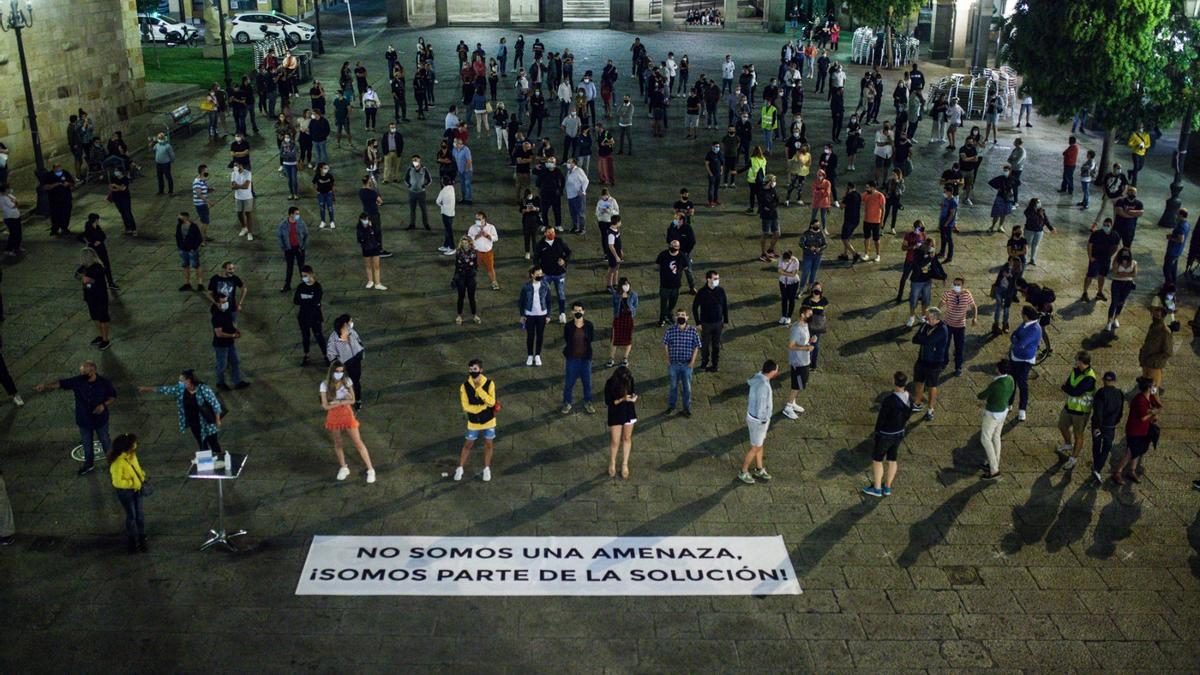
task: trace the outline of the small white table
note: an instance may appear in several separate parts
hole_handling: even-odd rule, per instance
[[[224,518],[223,483],[228,480],[236,480],[240,475],[247,459],[247,455],[229,453],[219,456],[221,460],[230,462],[231,467],[220,466],[210,471],[197,471],[197,465],[193,462],[186,477],[193,479],[214,480],[218,488],[218,528],[209,530],[209,537],[200,548],[201,552],[219,544],[230,551],[238,551],[237,547],[231,540],[237,537],[247,534],[245,530],[238,530],[232,533],[226,530]]]

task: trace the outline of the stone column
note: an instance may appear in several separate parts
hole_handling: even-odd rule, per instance
[[[449,22],[447,0],[435,0],[435,26],[447,26]]]
[[[498,20],[500,25],[510,25],[512,22],[511,13],[511,0],[498,0]]]
[[[388,27],[405,27],[409,25],[408,0],[386,0],[387,24]]]
[[[541,5],[542,16],[541,17],[541,23],[554,27],[558,27],[562,25],[563,21],[563,0],[542,0]]]
[[[632,0],[610,0],[610,26],[616,28],[628,28],[632,26],[633,20],[633,15]]]
[[[947,61],[947,66],[955,68],[962,68],[966,66],[967,51],[966,45],[970,22],[971,9],[975,0],[953,0],[954,8],[954,17]]]
[[[660,19],[660,30],[675,30],[675,0],[662,0],[662,11]]]
[[[764,0],[764,24],[767,31],[776,33],[780,33],[784,32],[786,24],[786,0]]]
[[[738,4],[737,0],[724,0],[723,8],[722,9],[725,19],[726,24],[725,25],[726,28],[735,28],[738,22]]]

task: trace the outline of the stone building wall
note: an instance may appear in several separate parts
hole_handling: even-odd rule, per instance
[[[56,158],[70,157],[66,142],[66,127],[69,116],[83,107],[93,119],[98,133],[105,134],[120,127],[124,121],[142,112],[145,106],[145,76],[134,0],[35,0],[33,26],[22,33],[44,157],[48,166]],[[32,145],[15,34],[11,32],[0,33],[0,141],[8,145],[15,184],[23,172],[33,166]],[[4,1],[3,8],[7,20],[9,4]]]

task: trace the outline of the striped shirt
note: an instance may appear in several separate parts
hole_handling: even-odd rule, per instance
[[[975,303],[971,292],[965,289],[959,293],[955,293],[952,289],[948,289],[942,295],[939,306],[942,312],[942,320],[949,326],[953,328],[964,328],[966,324],[966,316],[969,308]]]
[[[192,186],[192,198],[194,206],[202,206],[207,205],[208,195],[211,190],[206,179],[197,176],[193,181]]]

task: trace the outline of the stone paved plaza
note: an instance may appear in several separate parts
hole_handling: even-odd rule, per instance
[[[785,360],[786,329],[779,327],[775,267],[758,262],[758,219],[744,214],[745,187],[697,214],[696,270],[718,269],[732,304],[720,374],[697,373],[693,418],[664,417],[667,374],[658,340],[656,257],[679,186],[703,203],[705,140],[685,141],[677,105],[666,138],[653,140],[639,102],[633,158],[617,157],[615,195],[621,204],[632,284],[642,298],[631,363],[641,397],[629,480],[608,479],[604,414],[561,416],[561,333],[549,327],[543,368],[526,368],[515,306],[526,268],[508,169],[487,137],[474,141],[477,203],[498,226],[499,293],[480,287],[482,325],[455,326],[450,261],[436,253],[441,235],[405,231],[405,195],[383,186],[387,292],[367,291],[353,229],[360,150],[331,150],[344,193],[336,230],[312,230],[308,256],[326,290],[325,319],[351,312],[366,343],[362,429],[380,476],[373,486],[356,474],[340,484],[316,391],[324,370],[298,367],[301,354],[290,294],[281,294],[283,263],[274,236],[239,240],[225,177],[226,147],[207,144],[202,131],[177,143],[176,181],[185,185],[200,160],[213,165],[215,241],[201,253],[205,278],[232,259],[250,286],[240,350],[252,388],[222,395],[232,409],[222,434],[223,445],[252,455],[244,475],[226,494],[230,522],[249,531],[241,554],[196,550],[216,515],[211,487],[183,479],[195,444],[179,432],[171,399],[136,393],[136,386],[169,383],[191,366],[211,382],[213,361],[206,301],[180,291],[173,213],[191,207],[186,193],[156,198],[152,176],[136,181],[134,203],[143,237],[123,239],[117,214],[94,186],[77,196],[75,230],[90,209],[104,215],[117,282],[112,349],[101,354],[87,344],[93,330],[74,279],[78,245],[48,238],[41,221],[28,227],[28,257],[4,267],[4,350],[27,406],[0,405],[0,460],[19,529],[16,544],[0,551],[0,667],[7,672],[234,671],[742,671],[1045,670],[1195,671],[1200,660],[1200,495],[1188,487],[1199,476],[1197,342],[1186,322],[1165,375],[1163,438],[1138,485],[1091,484],[1084,466],[1064,473],[1054,452],[1063,381],[1075,348],[1091,347],[1097,371],[1114,369],[1127,389],[1135,378],[1151,290],[1159,283],[1165,231],[1153,227],[1165,198],[1170,139],[1163,137],[1140,183],[1146,211],[1134,248],[1143,273],[1116,340],[1103,339],[1105,303],[1078,303],[1089,215],[1055,193],[1066,128],[1042,117],[1022,133],[1030,155],[1021,197],[1041,195],[1055,227],[1028,277],[1058,290],[1055,354],[1036,370],[1028,422],[1006,424],[1002,481],[980,482],[979,393],[1009,340],[989,338],[991,270],[1004,260],[1004,236],[985,234],[992,191],[981,187],[977,207],[963,209],[959,252],[948,272],[965,276],[985,314],[968,332],[966,372],[944,383],[935,421],[912,423],[893,497],[863,498],[876,405],[896,369],[909,370],[916,354],[903,306],[892,305],[902,259],[897,238],[885,235],[882,263],[848,267],[827,257],[820,276],[832,301],[830,327],[798,422],[776,415],[765,448],[773,483],[748,486],[734,480],[745,448],[746,380],[766,358]],[[449,598],[295,596],[294,591],[313,534],[466,535],[782,535],[805,592],[777,597]],[[111,431],[141,436],[141,462],[159,488],[145,503],[151,552],[137,557],[124,553],[122,516],[104,469],[78,479],[69,451],[77,442],[69,393],[34,394],[34,384],[72,375],[83,359],[94,359],[119,390]],[[356,51],[333,29],[317,74],[332,83],[342,59],[363,59],[378,83],[386,44],[395,43],[407,65],[418,33],[438,47],[439,107],[427,122],[401,124],[407,148],[432,158],[446,104],[456,93],[452,48],[459,38],[493,49],[501,32],[484,28],[387,31],[364,19]],[[450,482],[464,426],[456,392],[469,358],[483,358],[503,400],[493,481]],[[717,73],[724,52],[773,73],[781,38],[719,33],[641,34],[654,57],[688,52],[695,75]],[[568,271],[568,297],[582,299],[599,331],[593,386],[602,390],[611,312],[593,230],[585,237],[566,236],[581,258]],[[538,34],[552,51],[567,45],[592,69],[611,56],[624,73],[617,94],[637,88],[628,75],[629,33],[566,30]],[[924,121],[901,220],[936,222],[940,173],[951,160],[929,145]],[[254,139],[259,230],[272,231],[289,204],[267,139]],[[828,104],[810,94],[806,106],[810,141],[829,138]],[[997,173],[1017,134],[1004,127],[999,145],[987,150],[981,179]],[[785,242],[793,247],[809,210],[783,210]],[[303,177],[302,216],[312,226],[318,219],[311,187]],[[851,66],[846,103],[854,106],[861,67]],[[1194,296],[1183,292],[1181,321],[1193,317]],[[145,118],[126,135],[142,139],[153,124]],[[786,378],[775,380],[776,409],[786,398]],[[767,168],[785,174],[778,146]],[[868,161],[860,159],[855,181],[869,179]],[[1184,205],[1199,193],[1189,180]]]

